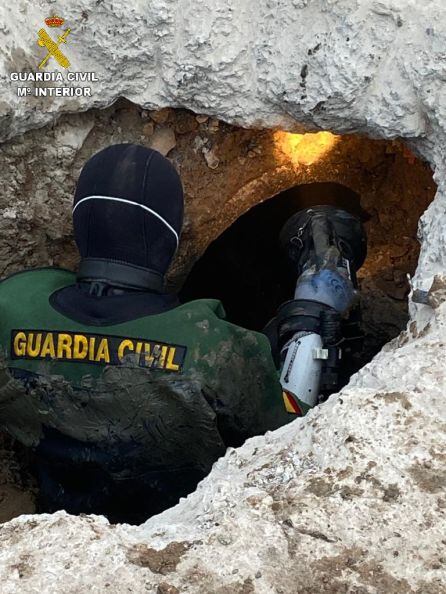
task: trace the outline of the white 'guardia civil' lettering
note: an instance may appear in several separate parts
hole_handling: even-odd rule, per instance
[[[63,77],[62,73],[58,72],[12,72],[10,75],[10,81],[29,82],[63,82]]]

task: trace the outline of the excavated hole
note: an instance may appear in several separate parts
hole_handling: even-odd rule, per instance
[[[6,187],[13,187],[21,206],[10,217],[1,219],[0,268],[5,275],[27,266],[56,265],[75,268],[77,256],[72,237],[69,205],[79,169],[88,157],[111,142],[136,142],[165,151],[181,172],[186,197],[186,215],[181,247],[169,277],[171,287],[181,287],[182,300],[203,297],[221,298],[231,321],[259,331],[273,314],[278,305],[292,296],[294,280],[277,247],[277,234],[282,224],[295,209],[306,205],[298,188],[311,183],[317,194],[321,183],[337,183],[357,193],[359,200],[347,191],[344,206],[361,216],[367,231],[369,255],[359,274],[366,346],[355,362],[359,368],[403,329],[407,320],[408,274],[414,274],[418,257],[417,225],[419,218],[434,197],[436,188],[429,165],[419,160],[398,141],[373,140],[355,135],[335,136],[327,132],[316,134],[292,134],[280,131],[244,129],[185,111],[169,109],[158,112],[148,112],[126,101],[120,101],[107,109],[61,117],[59,125],[27,133],[24,144],[5,143],[0,166],[0,174]],[[4,435],[0,440],[0,523],[23,513],[34,513],[36,489],[26,451]],[[70,152],[57,154],[62,174],[54,176],[55,148],[59,146],[59,134],[66,129],[75,131],[91,125],[91,130],[73,158]],[[7,194],[0,201],[0,208],[11,208]],[[38,195],[52,196],[51,204],[39,202]]]

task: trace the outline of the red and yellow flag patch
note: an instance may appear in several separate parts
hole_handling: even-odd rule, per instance
[[[282,393],[285,406],[287,412],[293,414],[300,416],[303,416],[303,412],[299,405],[296,397],[287,391],[283,391]]]

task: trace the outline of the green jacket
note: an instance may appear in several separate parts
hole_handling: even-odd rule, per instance
[[[61,269],[41,269],[12,275],[0,284],[0,346],[5,363],[0,382],[0,424],[23,443],[36,446],[48,428],[80,441],[110,446],[117,443],[131,445],[133,454],[155,465],[192,463],[198,459],[202,468],[209,467],[228,445],[238,445],[246,438],[281,426],[294,418],[285,411],[280,384],[266,336],[227,323],[221,302],[214,300],[200,300],[179,306],[166,312],[108,326],[87,326],[65,317],[51,306],[49,299],[54,292],[75,282],[75,274]]]

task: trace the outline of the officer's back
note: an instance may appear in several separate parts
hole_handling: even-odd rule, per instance
[[[277,427],[289,420],[282,406],[281,390],[266,337],[227,323],[219,301],[202,300],[180,305],[175,296],[164,292],[164,275],[178,246],[183,214],[183,197],[180,179],[170,162],[155,151],[134,145],[113,145],[89,159],[80,176],[75,195],[73,214],[75,237],[82,258],[77,275],[65,270],[47,268],[15,274],[0,284],[0,341],[13,382],[4,380],[0,393],[0,423],[12,434],[35,451],[40,483],[42,509],[109,513],[110,517],[129,519],[126,509],[137,510],[137,501],[144,501],[141,514],[153,513],[171,504],[191,489],[229,445],[239,445],[245,438]]]

